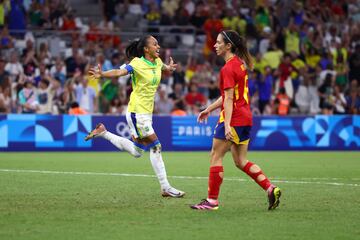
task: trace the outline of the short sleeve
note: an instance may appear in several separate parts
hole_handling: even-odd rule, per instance
[[[132,73],[136,72],[136,69],[140,68],[139,67],[139,60],[141,60],[137,57],[133,58],[130,62],[130,63],[125,66],[125,69],[127,69],[129,74]]]
[[[126,65],[124,69],[126,69],[127,70],[129,74],[133,73],[134,69],[133,68],[129,63],[128,65]]]
[[[157,58],[156,61],[156,62],[160,69],[162,69],[164,64],[163,65],[163,60],[162,62],[161,58]]]
[[[231,68],[223,68],[221,71],[223,82],[223,86],[224,90],[230,88],[234,88],[236,83],[235,82],[235,75],[232,70]]]

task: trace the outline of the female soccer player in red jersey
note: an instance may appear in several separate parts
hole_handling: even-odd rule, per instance
[[[198,204],[190,206],[192,209],[205,210],[218,210],[218,197],[224,173],[223,166],[223,157],[228,150],[231,150],[232,155],[234,162],[237,167],[248,175],[267,192],[269,204],[268,210],[273,210],[279,205],[281,193],[280,189],[272,184],[259,167],[246,159],[252,123],[252,116],[250,108],[250,103],[248,85],[248,79],[247,68],[252,69],[253,65],[250,55],[247,48],[245,39],[241,37],[234,31],[223,31],[218,35],[215,46],[216,54],[224,58],[226,62],[220,72],[220,81],[219,86],[221,93],[221,97],[198,115],[198,122],[203,122],[209,117],[210,113],[216,109],[221,107],[221,111],[218,123],[215,130],[211,153],[209,179],[208,180],[208,198],[203,200]]]

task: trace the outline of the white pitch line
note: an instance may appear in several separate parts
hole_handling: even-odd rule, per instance
[[[72,175],[81,175],[104,176],[110,176],[133,177],[137,177],[156,178],[156,175],[138,174],[116,173],[89,172],[58,171],[38,170],[34,170],[12,169],[0,169],[0,172],[21,173],[30,173],[49,174]],[[341,186],[360,187],[360,184],[348,183],[330,182],[308,181],[281,180],[272,180],[272,182],[292,184],[311,184],[324,185]],[[168,176],[169,178],[184,179],[188,179],[207,180],[209,177],[187,176]],[[251,179],[233,178],[224,178],[224,180],[229,181],[238,181],[243,182],[252,181]]]

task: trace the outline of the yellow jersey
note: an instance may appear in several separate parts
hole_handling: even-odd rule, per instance
[[[132,83],[132,91],[128,105],[128,112],[137,113],[152,113],[154,108],[154,98],[159,84],[161,80],[161,75],[163,64],[162,60],[159,58],[155,59],[154,63],[148,60],[143,57],[140,58],[136,57],[125,67],[131,75]]]

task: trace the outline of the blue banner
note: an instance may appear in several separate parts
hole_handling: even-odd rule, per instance
[[[0,115],[0,151],[114,151],[118,150],[110,143],[103,139],[96,139],[85,142],[84,137],[100,122],[104,123],[108,131],[127,138],[131,139],[130,129],[127,125],[125,116],[98,116],[84,115],[80,116],[66,115],[38,115],[32,114],[24,115],[10,114],[8,115]],[[253,150],[360,150],[360,116],[351,115],[329,116],[318,115],[305,117],[280,117],[276,116],[262,117],[254,117],[254,121],[249,148]],[[212,141],[213,131],[218,119],[217,117],[210,117],[206,124],[197,124],[195,116],[181,117],[153,116],[153,127],[165,151],[181,151],[210,150]]]

